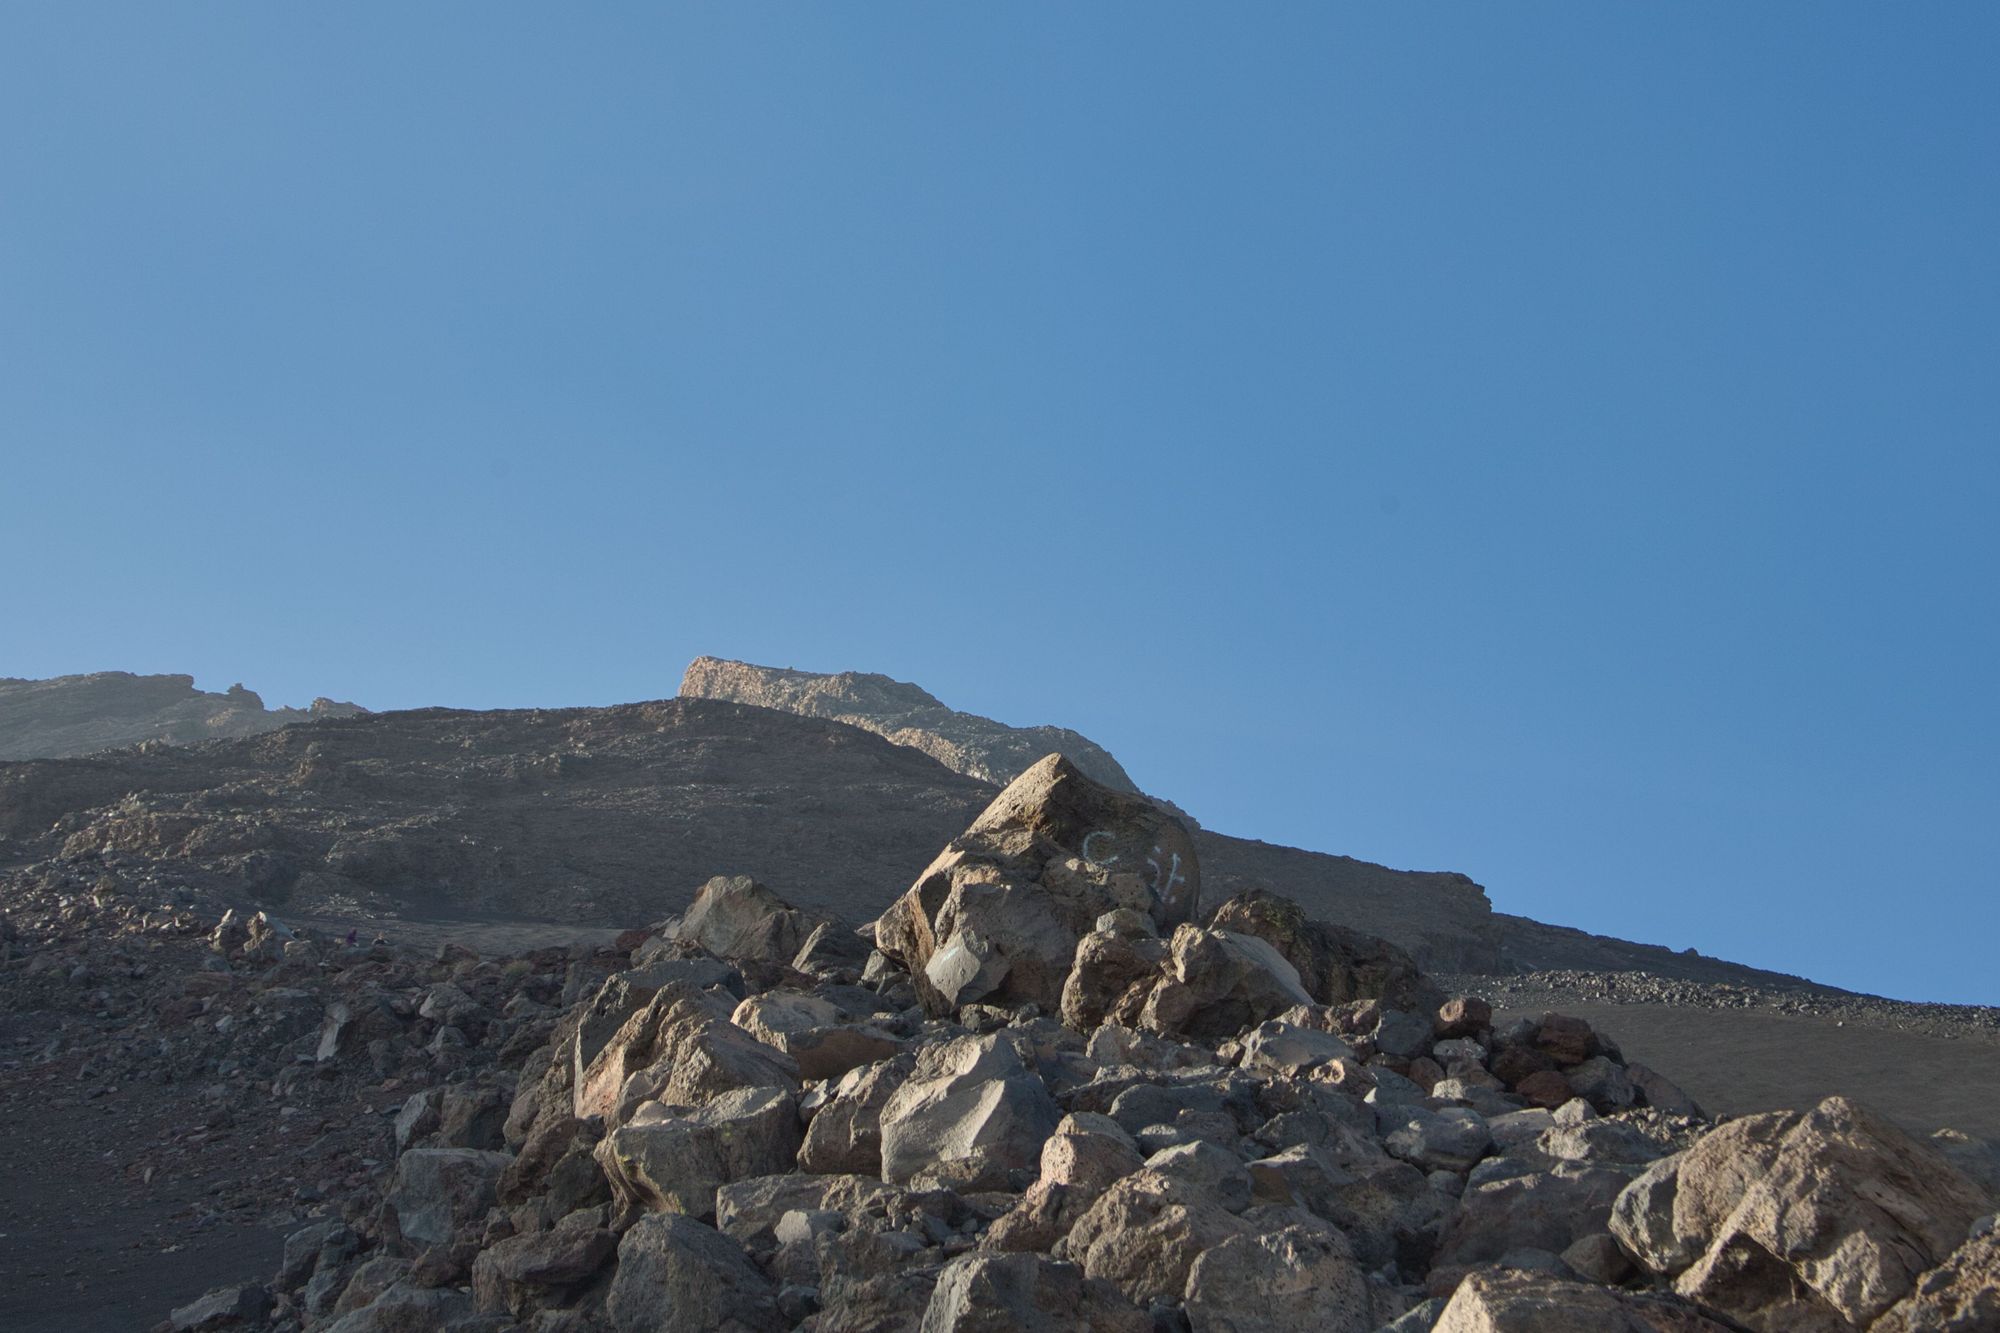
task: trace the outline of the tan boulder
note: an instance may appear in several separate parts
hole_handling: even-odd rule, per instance
[[[1032,1002],[1056,1012],[1079,940],[1107,913],[1126,907],[1144,913],[1161,930],[1191,919],[1199,893],[1199,869],[1192,838],[1181,821],[1152,801],[1096,784],[1061,755],[1050,755],[1017,776],[875,924],[876,947],[910,972],[926,1008],[939,1015],[971,1002],[1007,1005]]]
[[[798,1158],[799,1169],[810,1173],[880,1175],[882,1170],[881,1115],[888,1102],[916,1066],[913,1057],[903,1056],[858,1067],[842,1075],[808,1124]]]
[[[1190,1270],[1199,1254],[1233,1236],[1249,1234],[1251,1227],[1183,1181],[1147,1168],[1114,1183],[1078,1220],[1058,1248],[1059,1255],[1081,1265],[1088,1277],[1108,1279],[1138,1305],[1183,1300]]]
[[[703,995],[675,982],[659,990],[645,1006],[630,1016],[591,1061],[575,1085],[573,1112],[579,1119],[603,1115],[608,1126],[622,1125],[640,1103],[651,1100],[686,1106],[700,1106],[719,1094],[745,1088],[768,1087],[797,1092],[797,1066],[788,1056],[756,1040],[720,1015]]]
[[[596,1148],[596,1157],[618,1198],[648,1211],[668,1211],[706,1219],[715,1213],[717,1187],[734,1181],[783,1173],[793,1168],[801,1139],[794,1097],[778,1088],[760,1087],[724,1093],[696,1109],[680,1110],[657,1103],[644,1103],[624,1126],[614,1129]]]
[[[1675,1290],[1762,1333],[1863,1330],[1911,1292],[1923,1274],[1952,1256],[1974,1220],[1992,1211],[1992,1198],[1931,1146],[1913,1139],[1884,1118],[1843,1097],[1831,1097],[1806,1114],[1773,1113],[1732,1122],[1705,1136],[1667,1167],[1656,1167],[1628,1188],[1635,1197],[1614,1208],[1612,1231],[1642,1265],[1666,1277],[1693,1255],[1675,1279]],[[1662,1222],[1662,1208],[1671,1208],[1670,1227]]]

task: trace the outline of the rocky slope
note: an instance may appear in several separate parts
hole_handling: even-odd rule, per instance
[[[158,746],[73,759],[0,764],[0,875],[113,869],[203,896],[214,911],[228,904],[360,919],[481,918],[625,925],[683,905],[689,887],[720,871],[754,872],[798,902],[864,920],[889,903],[942,840],[993,797],[995,786],[953,772],[921,752],[846,725],[753,706],[688,699],[601,709],[401,712],[328,719],[237,741],[190,747]],[[1352,860],[1202,833],[1194,835],[1217,894],[1255,885],[1285,893],[1326,915],[1396,940],[1437,965],[1478,968],[1500,962],[1485,893],[1463,875],[1404,873]]]
[[[680,696],[737,702],[848,723],[925,752],[955,771],[1000,786],[1049,753],[1061,753],[1096,781],[1119,791],[1134,792],[1138,789],[1112,754],[1079,733],[1056,726],[1015,727],[949,708],[919,686],[874,673],[816,673],[768,667],[704,656],[690,664],[680,685]]]
[[[898,892],[933,849],[990,799],[992,788],[950,772],[922,754],[844,725],[709,701],[669,701],[612,708],[489,712],[425,710],[328,719],[240,740],[0,765],[0,874],[29,879],[112,873],[217,909],[233,904],[362,922],[437,917],[625,925],[658,917],[714,872],[753,869],[800,902],[865,916]]]
[[[186,744],[220,738],[249,736],[310,719],[355,715],[366,711],[353,704],[316,698],[308,708],[266,708],[260,696],[239,684],[222,693],[198,691],[191,676],[105,672],[37,680],[0,678],[0,760],[76,756],[153,741]]]
[[[879,919],[859,928],[793,906],[748,878],[710,880],[681,915],[603,948],[496,959],[303,938],[267,919],[227,918],[207,931],[207,960],[190,967],[206,924],[102,882],[85,895],[33,887],[0,943],[0,983],[60,1013],[66,988],[92,987],[85,1010],[131,1007],[127,1026],[68,1022],[64,1043],[12,1062],[22,1075],[96,1048],[72,1085],[82,1099],[127,1067],[169,1099],[199,1089],[211,1127],[125,1153],[128,1182],[176,1171],[220,1129],[252,1152],[224,1182],[291,1229],[269,1269],[177,1307],[159,1328],[378,1333],[420,1328],[472,1333],[675,1333],[679,1330],[1186,1330],[1190,1333],[1559,1333],[1588,1331],[1881,1333],[1992,1328],[2000,1318],[1994,1146],[1963,1136],[1913,1137],[1851,1096],[1721,1122],[1591,1024],[1550,1012],[1506,1022],[1481,997],[1444,994],[1397,948],[1257,893],[1198,909],[1207,868],[1155,807],[1052,758],[1032,768],[956,835]],[[0,1281],[0,1314],[37,1291]]]

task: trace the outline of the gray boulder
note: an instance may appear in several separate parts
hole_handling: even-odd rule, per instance
[[[882,1170],[881,1115],[892,1097],[917,1066],[914,1057],[902,1056],[852,1069],[840,1077],[813,1114],[805,1132],[797,1161],[800,1170],[814,1173],[880,1175]]]
[[[1476,1165],[1492,1146],[1492,1135],[1481,1115],[1464,1107],[1448,1107],[1434,1112],[1415,1106],[1393,1105],[1384,1109],[1379,1118],[1385,1129],[1384,1145],[1389,1153],[1426,1171],[1466,1172]]]
[[[1203,1251],[1192,1263],[1185,1290],[1185,1309],[1193,1333],[1368,1333],[1377,1326],[1368,1285],[1345,1237],[1332,1227],[1291,1225],[1269,1233],[1232,1236]]]
[[[664,1213],[645,1216],[625,1234],[618,1247],[616,1269],[604,1310],[615,1333],[767,1333],[787,1327],[779,1312],[773,1288],[732,1239],[688,1217]]]
[[[921,1333],[1151,1333],[1153,1320],[1106,1282],[1088,1279],[1075,1265],[1024,1253],[986,1254],[974,1252],[952,1261],[939,1277],[920,1324]]]
[[[883,1178],[898,1184],[918,1182],[966,1190],[1010,1188],[1014,1172],[1030,1174],[1037,1168],[1043,1144],[1062,1116],[1042,1081],[999,1034],[955,1039],[921,1051],[913,1075],[890,1096],[879,1118]]]
[[[543,1300],[558,1299],[594,1277],[619,1246],[616,1234],[604,1228],[576,1226],[512,1237],[492,1245],[477,1256],[471,1272],[475,1306],[482,1312],[520,1315]]]
[[[412,1149],[400,1155],[383,1202],[394,1211],[402,1236],[420,1245],[448,1245],[457,1233],[483,1219],[487,1210],[495,1201],[498,1180],[511,1160],[503,1153],[471,1149]]]
[[[271,1294],[262,1284],[250,1283],[215,1289],[186,1305],[173,1310],[167,1319],[173,1333],[194,1333],[250,1325],[261,1321],[272,1307]]]

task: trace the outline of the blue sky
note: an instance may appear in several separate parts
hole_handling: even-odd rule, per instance
[[[1226,831],[1478,878],[1501,909],[1898,995],[1995,1003],[2000,834],[1996,501],[2000,503],[2000,12],[1989,6],[1592,4],[1496,6],[595,6],[11,6],[0,30],[0,674],[178,670],[296,704],[323,693],[379,707],[605,703],[670,694],[692,655],[887,672],[1005,721],[1072,724],[1113,748],[1139,780]]]

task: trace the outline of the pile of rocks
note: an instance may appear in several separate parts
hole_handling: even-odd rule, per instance
[[[624,940],[627,966],[507,1036],[495,1071],[412,1096],[394,1123],[400,1153],[380,1195],[297,1232],[268,1288],[222,1290],[173,1315],[171,1330],[240,1326],[378,1333],[400,1330],[1017,1330],[1235,1331],[1894,1330],[1989,1327],[1996,1260],[1988,1186],[1851,1102],[1713,1125],[1675,1085],[1581,1021],[1554,1014],[1497,1028],[1484,1000],[1440,994],[1395,947],[1306,918],[1282,898],[1248,893],[1197,915],[1199,873],[1187,835],[1150,802],[1100,787],[1054,756],[1023,773],[880,920],[857,931],[799,913],[748,879],[711,880],[684,917]],[[350,1014],[355,1040],[330,1035],[332,1061],[357,1059],[369,1020]],[[419,1006],[444,1021],[458,1014],[459,988],[440,985]]]

